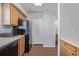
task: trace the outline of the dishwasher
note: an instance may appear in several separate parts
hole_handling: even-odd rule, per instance
[[[18,40],[17,40],[15,41],[14,41],[0,48],[0,56],[17,56],[18,54]]]

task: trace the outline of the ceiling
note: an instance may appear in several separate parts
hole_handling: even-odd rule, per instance
[[[41,13],[45,11],[46,10],[50,10],[48,11],[55,12],[57,9],[57,4],[55,3],[43,3],[42,6],[36,6],[32,3],[24,3],[22,4],[25,9],[27,12],[28,13]]]

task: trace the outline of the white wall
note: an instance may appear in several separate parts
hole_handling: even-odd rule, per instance
[[[54,34],[54,21],[57,20],[57,14],[53,14],[52,11],[50,11],[46,10],[44,14],[44,47],[55,47],[55,43]],[[53,12],[54,12],[54,11],[53,10]],[[56,11],[56,13],[57,13],[57,12]]]
[[[34,19],[38,19],[43,18],[43,13],[28,13],[29,21],[32,21]]]
[[[43,44],[44,47],[55,47],[54,33],[54,21],[57,20],[57,14],[54,14],[50,12],[48,10],[43,14],[39,13],[35,14],[37,13],[34,13],[30,14],[32,13],[28,14],[30,18],[31,23],[32,21],[32,44]],[[32,17],[30,17],[30,16],[31,16]]]
[[[79,40],[79,4],[75,4],[73,3],[71,4],[63,4],[59,5],[61,6],[60,10],[61,8],[60,19],[60,31],[61,37],[63,37],[65,39],[70,39],[68,40],[73,39],[76,41]]]
[[[52,3],[48,4],[44,4],[44,8],[43,6],[44,10],[44,47],[55,47],[55,42],[54,35],[55,37],[54,32],[54,21],[58,20],[57,17],[58,12],[56,11],[58,11],[57,4],[55,3],[52,4]]]
[[[53,11],[52,8],[49,7],[49,8],[46,7],[47,5],[42,6],[44,7],[44,13],[28,13],[30,21],[32,22],[32,44],[43,44],[44,47],[55,47],[54,33],[54,21],[57,20],[57,4],[55,4],[54,7]],[[52,4],[48,5],[50,6],[51,5],[52,7]]]
[[[25,10],[25,9],[22,4],[23,3],[13,3],[16,7],[20,9],[27,17],[28,15],[27,10]]]
[[[29,20],[32,24],[32,38],[29,40],[32,40],[32,44],[43,44],[43,13],[28,13],[29,17]]]

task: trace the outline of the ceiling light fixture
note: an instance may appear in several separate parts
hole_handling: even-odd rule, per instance
[[[34,3],[35,6],[42,6],[42,3]]]

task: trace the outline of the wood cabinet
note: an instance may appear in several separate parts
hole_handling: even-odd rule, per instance
[[[79,56],[79,48],[76,48],[76,56]]]
[[[61,51],[62,51],[61,56],[75,56],[75,52],[72,51],[65,47],[63,47]]]
[[[2,4],[0,2],[0,27],[2,24]]]
[[[10,4],[6,3],[8,4],[4,3],[2,5],[2,21],[3,25],[10,25]]]
[[[3,25],[9,25],[14,26],[18,26],[18,23],[19,19],[24,20],[25,20],[26,16],[16,7],[12,4],[8,3],[3,3],[2,6],[2,15]]]
[[[60,43],[60,55],[63,56],[76,56],[76,47],[71,45],[70,44],[66,42],[61,40]]]
[[[3,3],[2,6],[3,12],[2,10],[3,18],[3,25],[7,25],[18,26],[18,10],[14,5],[7,3]]]
[[[26,19],[26,16],[20,11],[18,14],[19,19],[22,20]]]
[[[23,55],[23,54],[25,50],[25,37],[23,37],[19,39],[18,44],[18,54],[19,56]]]
[[[18,26],[18,10],[14,5],[10,4],[10,12],[11,10],[10,15],[11,13],[10,17],[11,21],[11,25]]]

